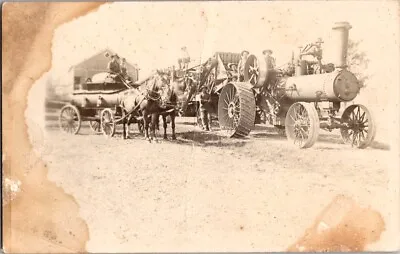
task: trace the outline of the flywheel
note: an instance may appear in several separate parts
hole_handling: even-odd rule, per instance
[[[256,111],[255,98],[251,88],[251,84],[243,82],[231,82],[224,86],[219,97],[218,106],[218,117],[220,128],[225,132],[228,137],[243,137],[248,135],[254,126]]]
[[[249,83],[254,87],[259,88],[263,86],[266,81],[268,77],[268,72],[267,65],[266,61],[264,57],[257,57],[254,55],[250,55],[247,60],[244,67],[244,81]]]

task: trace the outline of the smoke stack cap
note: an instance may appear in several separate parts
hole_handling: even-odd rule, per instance
[[[350,24],[350,23],[344,21],[342,22],[335,22],[335,23],[332,29],[342,29],[344,28],[349,30],[353,27]]]

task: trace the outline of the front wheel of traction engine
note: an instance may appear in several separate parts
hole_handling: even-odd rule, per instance
[[[297,146],[301,148],[308,148],[314,145],[318,137],[319,133],[319,119],[318,114],[315,108],[312,104],[308,103],[301,102],[297,102],[290,106],[286,116],[285,123],[285,130],[287,138],[290,142]]]
[[[371,114],[365,106],[358,104],[348,106],[343,113],[341,119],[341,123],[345,126],[340,129],[342,140],[346,143],[361,149],[368,147],[373,141],[375,137],[376,131],[376,127],[375,122]]]
[[[219,97],[218,106],[218,118],[221,129],[225,132],[228,137],[242,137],[247,136],[254,127],[256,108],[254,95],[248,83],[238,82],[231,82],[224,86]]]
[[[102,111],[100,116],[101,120],[101,130],[103,134],[109,137],[113,137],[115,133],[115,118],[114,114],[111,109],[107,108],[103,110]]]

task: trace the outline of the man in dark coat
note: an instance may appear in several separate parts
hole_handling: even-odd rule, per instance
[[[127,68],[126,59],[124,58],[122,58],[120,66],[121,73],[123,76],[123,77],[127,78]]]
[[[111,57],[111,61],[108,64],[108,69],[111,74],[119,74],[121,71],[120,66],[118,62],[118,60],[119,58],[117,54],[113,54]]]
[[[199,106],[200,111],[200,115],[202,123],[202,126],[203,130],[209,131],[210,130],[209,123],[209,110],[211,99],[211,95],[208,93],[206,85],[201,88],[200,99],[200,108]]]

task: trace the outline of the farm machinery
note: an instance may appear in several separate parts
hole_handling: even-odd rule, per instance
[[[331,63],[322,64],[322,40],[301,47],[297,61],[292,60],[285,69],[271,68],[266,55],[260,57],[249,55],[245,64],[243,82],[238,82],[235,76],[235,70],[228,66],[238,64],[241,55],[233,53],[216,53],[202,68],[198,86],[207,86],[211,95],[210,111],[217,116],[220,128],[229,137],[242,137],[247,136],[257,123],[266,122],[285,132],[287,139],[292,143],[301,148],[309,148],[316,142],[321,128],[329,131],[339,129],[344,142],[359,148],[366,148],[373,141],[376,130],[375,123],[370,112],[364,105],[356,104],[349,105],[339,117],[341,106],[355,99],[361,89],[356,77],[347,67],[347,49],[349,32],[351,25],[346,22],[337,22],[333,28],[333,37],[336,41],[334,58]],[[223,72],[225,77],[217,77]]]

